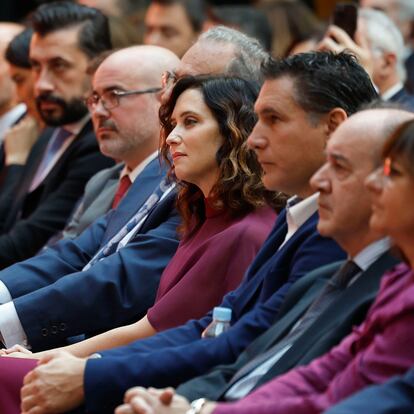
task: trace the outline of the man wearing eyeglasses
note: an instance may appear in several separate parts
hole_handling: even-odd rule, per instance
[[[124,177],[131,181],[130,187],[121,200],[112,199],[118,206],[97,220],[78,237],[73,240],[64,240],[40,255],[0,272],[0,298],[8,293],[13,300],[0,306],[0,332],[6,345],[25,344],[37,350],[65,344],[67,338],[81,334],[91,334],[127,323],[133,318],[141,318],[153,302],[161,274],[178,246],[176,231],[179,221],[175,207],[175,195],[172,184],[164,183],[166,167],[161,167],[156,152],[159,136],[158,108],[160,104],[157,95],[160,90],[162,72],[176,66],[179,60],[172,52],[156,46],[137,46],[115,52],[104,59],[95,72],[92,83],[93,91],[86,101],[88,106],[101,152],[124,163],[119,188]],[[152,203],[155,194],[159,194],[158,203]]]

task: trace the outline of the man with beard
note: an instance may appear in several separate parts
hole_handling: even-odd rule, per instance
[[[111,47],[106,17],[96,10],[68,2],[58,2],[42,6],[33,15],[34,32],[30,48],[30,57],[35,75],[35,96],[38,109],[45,123],[49,126],[33,147],[25,165],[8,165],[0,201],[0,269],[34,255],[47,241],[55,233],[62,228],[82,193],[86,182],[96,172],[113,164],[112,160],[103,156],[99,151],[88,115],[88,111],[83,99],[89,88],[90,81],[86,71],[91,59]]]

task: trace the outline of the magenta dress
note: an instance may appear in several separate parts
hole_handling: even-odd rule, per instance
[[[20,414],[20,390],[22,386],[24,376],[37,365],[37,360],[4,357],[0,357],[0,414]]]
[[[245,272],[270,232],[276,218],[275,212],[268,207],[261,208],[240,218],[234,219],[229,218],[225,212],[214,210],[206,204],[206,219],[200,228],[192,236],[181,241],[175,255],[163,272],[154,305],[147,311],[147,316],[154,329],[160,331],[183,324],[190,319],[199,319],[215,306],[221,303],[223,296],[228,292],[235,289],[240,283]]]

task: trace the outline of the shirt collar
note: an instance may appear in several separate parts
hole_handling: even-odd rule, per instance
[[[143,171],[146,166],[158,156],[158,151],[155,151],[146,158],[132,170],[131,170],[125,165],[122,171],[121,170],[120,178],[128,174],[131,181],[131,183],[133,183],[139,174]]]
[[[396,94],[401,90],[403,89],[403,83],[401,82],[399,82],[393,86],[385,91],[381,96],[382,99],[386,101],[393,97]]]
[[[391,245],[391,241],[389,237],[385,237],[372,243],[367,246],[361,251],[352,259],[362,270],[362,271],[366,271],[370,265],[374,262],[385,252],[390,249]]]
[[[0,138],[2,139],[5,132],[25,113],[26,109],[26,105],[22,103],[15,106],[0,117]]]
[[[316,193],[302,200],[298,196],[294,196],[290,198],[287,202],[287,217],[288,233],[293,233],[299,228],[317,211],[318,205],[318,199],[319,193]]]

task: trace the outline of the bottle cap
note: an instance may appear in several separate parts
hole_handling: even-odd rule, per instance
[[[213,314],[213,319],[216,319],[221,321],[230,322],[231,320],[232,311],[230,308],[222,307],[214,307]]]

